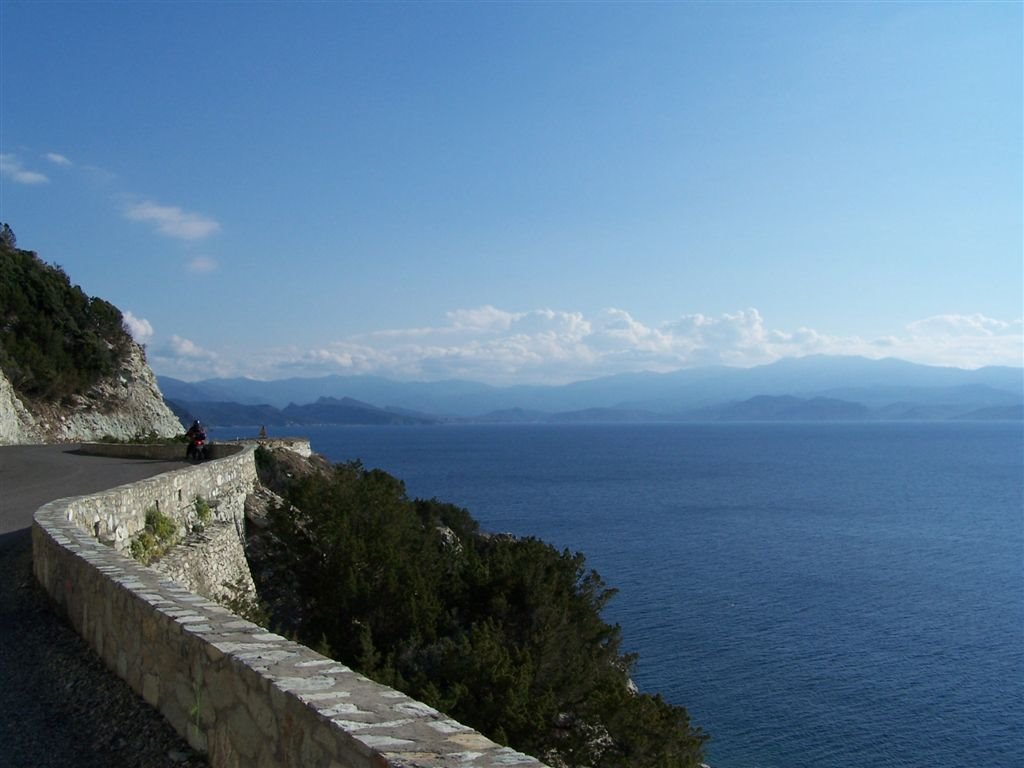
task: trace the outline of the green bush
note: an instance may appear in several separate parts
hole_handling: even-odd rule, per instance
[[[154,507],[147,510],[145,516],[145,528],[130,542],[129,550],[132,557],[147,565],[158,558],[177,542],[178,534],[177,522]]]
[[[206,526],[209,525],[213,517],[212,509],[208,502],[201,496],[196,496],[194,506],[199,520],[202,526]]]

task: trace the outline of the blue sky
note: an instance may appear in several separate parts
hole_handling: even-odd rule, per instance
[[[857,354],[963,367],[1023,363],[1022,3],[244,3],[0,2],[0,8],[0,219],[11,224],[21,245],[62,266],[83,289],[119,305],[157,372],[183,378],[374,373],[406,379],[468,378],[496,383],[559,382],[633,370],[665,370],[716,363],[745,366],[811,353]]]

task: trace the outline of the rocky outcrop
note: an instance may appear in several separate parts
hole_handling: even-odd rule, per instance
[[[60,403],[43,403],[21,400],[0,370],[0,444],[11,444],[90,441],[108,437],[123,440],[150,435],[169,437],[182,433],[182,426],[163,400],[154,375],[146,362],[144,350],[133,342],[118,374],[100,381],[85,394],[73,396]]]
[[[35,420],[20,400],[4,373],[0,369],[0,445],[7,444],[20,444],[44,442],[41,431],[37,428]]]

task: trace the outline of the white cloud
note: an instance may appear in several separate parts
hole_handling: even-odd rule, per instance
[[[24,167],[19,159],[14,154],[0,154],[0,175],[8,178],[17,183],[29,185],[35,185],[44,184],[49,182],[49,178],[43,174],[38,172],[29,170]]]
[[[154,224],[158,232],[166,236],[186,240],[197,240],[205,238],[221,228],[218,222],[204,215],[186,211],[174,206],[165,206],[149,201],[131,204],[124,212],[125,217],[131,220],[147,222]]]
[[[123,316],[123,320],[125,325],[136,342],[140,343],[144,343],[153,336],[154,331],[152,326],[148,320],[134,316],[130,311],[126,311]]]
[[[646,325],[621,308],[606,309],[589,318],[582,313],[545,309],[511,313],[490,306],[449,312],[440,326],[389,330],[349,337],[309,349],[293,348],[260,351],[233,362],[203,349],[189,340],[173,336],[157,357],[160,367],[173,375],[254,375],[263,378],[322,375],[328,373],[373,374],[405,379],[437,380],[447,378],[463,378],[496,384],[559,383],[639,370],[662,372],[712,364],[746,367],[809,354],[860,355],[873,358],[898,357],[920,363],[971,368],[991,364],[1018,366],[1024,365],[1024,332],[1021,321],[1002,321],[980,315],[953,315],[922,319],[899,332],[873,339],[826,334],[806,326],[792,331],[772,328],[755,307],[719,315],[688,314],[654,328]]]
[[[568,312],[543,309],[517,314],[508,329],[520,336],[558,337],[570,341],[577,341],[588,335],[591,331],[591,324],[585,320],[582,314],[577,312]]]
[[[522,315],[504,311],[488,305],[474,309],[462,309],[448,312],[447,316],[453,329],[477,330],[481,331],[502,330],[509,328],[512,323]]]
[[[67,157],[58,153],[50,152],[44,155],[45,159],[56,165],[65,166],[69,166],[73,164]]]
[[[654,350],[665,350],[671,345],[671,339],[669,335],[659,330],[650,328],[635,319],[624,309],[610,308],[602,311],[593,323],[593,335],[595,340],[602,341],[610,346]]]
[[[1024,320],[1005,321],[978,314],[965,315],[947,314],[927,318],[907,325],[907,336],[896,339],[894,356],[902,356],[918,361],[972,368],[987,365],[1021,365],[1024,357]]]
[[[154,370],[162,374],[186,378],[201,378],[232,375],[237,372],[235,368],[224,361],[219,354],[204,348],[189,339],[176,335],[171,335],[167,340],[146,351],[147,356]]]
[[[198,360],[216,360],[218,356],[213,352],[204,349],[192,341],[176,335],[172,335],[169,340],[168,348],[173,355],[177,357]]]
[[[685,352],[692,359],[705,363],[716,363],[751,364],[755,362],[766,362],[774,357],[769,347],[772,340],[765,328],[763,319],[756,308],[751,308],[732,314],[726,313],[717,318],[698,314],[685,315],[664,327],[666,331],[672,336],[674,349]],[[785,337],[779,337],[777,341],[786,341]]]
[[[446,314],[446,323],[438,327],[383,331],[344,339],[304,353],[290,351],[276,364],[291,374],[304,373],[311,375],[332,371],[381,374],[406,378],[431,379],[457,377],[497,383],[562,382],[639,369],[668,371],[706,360],[694,352],[708,341],[675,335],[670,328],[649,328],[622,309],[606,309],[590,320],[581,313],[546,308],[515,313],[484,305],[478,308],[456,310]],[[727,316],[721,320],[701,319],[703,325],[727,324],[736,320]],[[727,339],[737,335],[733,332],[721,334]],[[273,371],[261,372],[272,377]]]
[[[239,373],[240,369],[231,365],[218,353],[201,346],[194,341],[177,335],[173,335],[154,344],[146,349],[146,356],[154,370],[161,374],[188,379],[200,379],[218,376],[229,376]]]
[[[212,272],[216,270],[218,266],[217,262],[213,259],[205,256],[199,256],[194,258],[188,263],[187,268],[189,272],[203,274]]]
[[[990,337],[1018,333],[1020,329],[1020,321],[1013,323],[997,320],[977,313],[970,315],[957,315],[953,314],[934,316],[909,324],[906,328],[913,334],[949,337]]]

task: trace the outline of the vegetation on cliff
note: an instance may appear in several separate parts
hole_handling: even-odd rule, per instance
[[[628,675],[634,658],[621,652],[619,628],[602,621],[601,610],[614,593],[577,553],[561,552],[538,540],[484,535],[466,510],[435,500],[409,500],[402,482],[379,470],[366,470],[357,462],[336,465],[312,464],[318,471],[299,471],[279,454],[261,449],[256,457],[262,481],[288,501],[270,512],[268,557],[278,591],[270,606],[273,619],[282,629],[368,675],[432,705],[493,738],[558,766],[693,768],[700,763],[705,734],[691,727],[686,710],[634,690]]]
[[[73,285],[61,267],[44,263],[34,252],[18,249],[9,226],[5,225],[0,240],[0,366],[18,393],[31,398],[55,401],[70,395],[86,393],[100,378],[114,374],[129,350],[130,337],[124,328],[122,314],[115,306],[100,298],[90,297],[77,285]]]

